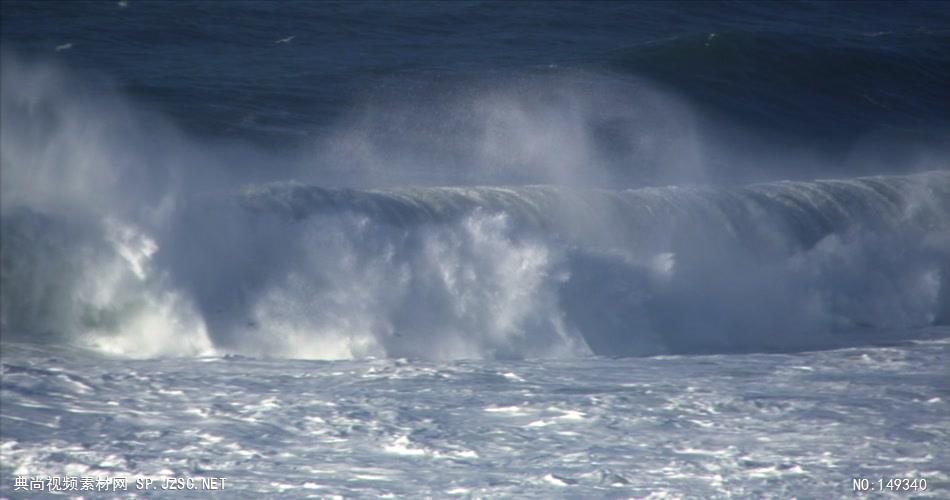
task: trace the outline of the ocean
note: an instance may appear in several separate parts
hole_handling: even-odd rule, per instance
[[[0,2],[0,496],[299,498],[731,498],[948,497],[950,487],[950,5],[940,2],[258,2],[124,1]]]

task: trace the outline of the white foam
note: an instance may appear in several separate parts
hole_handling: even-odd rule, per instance
[[[384,451],[398,455],[413,456],[423,456],[427,454],[426,450],[418,448],[413,444],[411,442],[407,436],[402,436],[398,438],[391,444],[384,446]]]

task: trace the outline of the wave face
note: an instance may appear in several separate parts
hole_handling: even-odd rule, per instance
[[[374,174],[390,166],[383,182],[343,182],[337,172],[229,143],[196,142],[159,117],[45,64],[26,64],[6,54],[2,70],[0,278],[2,336],[6,340],[86,345],[117,354],[139,357],[225,353],[299,358],[400,357],[427,358],[505,358],[799,350],[900,339],[914,329],[950,319],[950,172],[939,170],[903,175],[703,187],[688,183],[716,173],[703,171],[701,147],[676,166],[676,151],[697,143],[687,106],[642,84],[631,96],[614,80],[592,73],[566,79],[528,79],[541,93],[503,87],[464,102],[482,104],[472,109],[436,99],[432,109],[463,124],[442,135],[389,107],[382,127],[373,113],[335,135],[344,146],[324,156],[339,159],[362,150]],[[610,189],[577,186],[632,185],[642,170],[648,179],[681,180],[680,186]],[[401,127],[418,143],[387,144],[388,130]],[[452,187],[405,187],[401,179],[433,178]],[[465,130],[496,131],[480,135],[478,148],[467,150]],[[456,170],[432,165],[460,153]],[[614,142],[598,139],[606,124],[613,124]],[[636,174],[613,176],[624,164]],[[513,158],[497,173],[498,158]],[[319,187],[347,183],[360,188]],[[663,122],[662,109],[676,116]],[[439,154],[413,155],[424,148]]]
[[[950,172],[933,172],[909,176],[809,182],[777,182],[730,189],[673,187],[624,190],[574,190],[547,186],[396,189],[353,191],[283,183],[252,187],[230,205],[200,203],[184,212],[197,214],[174,241],[184,241],[169,262],[189,262],[181,286],[194,292],[200,309],[223,311],[206,317],[215,342],[232,347],[261,340],[261,332],[276,327],[284,339],[335,339],[333,345],[350,345],[348,355],[443,356],[540,356],[590,352],[611,355],[803,349],[841,342],[833,333],[848,330],[923,327],[946,314]],[[249,250],[222,262],[219,257],[235,247]],[[209,214],[228,223],[207,226]],[[225,300],[221,289],[233,291]]]
[[[501,187],[333,190],[291,182],[253,186],[238,195],[195,198],[179,207],[173,221],[151,233],[110,219],[81,226],[65,217],[26,210],[3,213],[3,335],[57,338],[80,334],[102,348],[127,354],[230,352],[257,355],[324,358],[383,356],[437,358],[617,355],[807,349],[854,342],[854,331],[876,332],[924,326],[947,319],[947,264],[950,260],[950,172],[933,172],[915,175],[830,181],[769,183],[729,189],[672,187],[625,190],[574,190],[545,186],[514,188]]]

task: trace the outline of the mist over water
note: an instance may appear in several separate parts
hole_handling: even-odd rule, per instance
[[[799,350],[902,340],[915,329],[946,321],[950,313],[950,179],[942,150],[932,148],[892,170],[899,175],[785,182],[793,150],[715,128],[692,104],[650,80],[607,72],[542,69],[497,77],[398,79],[364,96],[303,149],[280,153],[241,143],[193,137],[162,116],[91,76],[5,51],[2,60],[2,338],[87,346],[128,357],[222,354],[328,359],[369,357],[454,358],[507,358]],[[743,170],[722,168],[724,158],[738,165],[775,157],[743,182]]]
[[[362,94],[353,109],[343,114],[327,135],[317,141],[317,163],[358,184],[491,185],[555,184],[574,187],[656,185],[704,181],[702,154],[703,145],[696,118],[683,100],[643,79],[606,72],[558,69],[554,66],[526,72],[440,78],[425,75],[391,79]]]

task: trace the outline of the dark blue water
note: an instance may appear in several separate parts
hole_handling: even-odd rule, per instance
[[[931,151],[947,151],[950,126],[950,8],[945,2],[580,2],[535,3],[527,2],[364,3],[342,2],[131,2],[3,2],[2,47],[27,59],[47,59],[108,77],[126,94],[169,115],[190,133],[281,148],[300,148],[320,139],[359,108],[398,100],[423,109],[414,120],[444,120],[438,110],[446,94],[458,95],[501,82],[541,75],[595,74],[599,80],[644,79],[684,100],[702,124],[709,149],[706,162],[725,174],[764,179],[753,164],[768,156],[748,143],[782,146],[782,155],[796,155],[798,166],[786,168],[785,176],[808,177],[820,172],[900,173]],[[601,133],[610,141],[609,123]],[[545,86],[531,80],[524,86]]]

